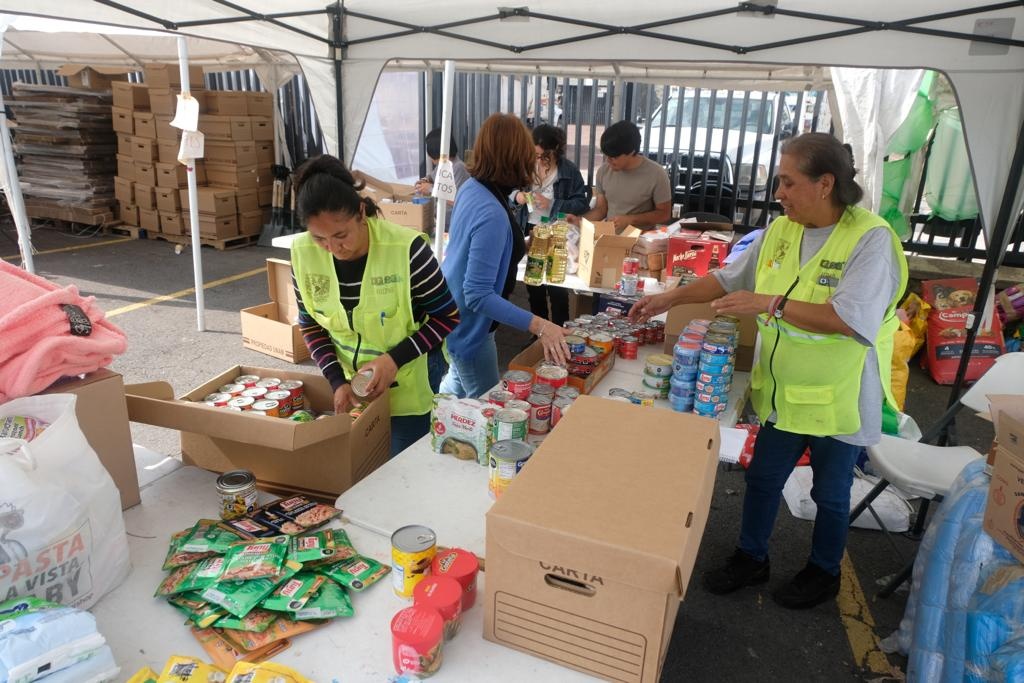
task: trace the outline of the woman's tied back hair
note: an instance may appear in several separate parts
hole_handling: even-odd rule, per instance
[[[320,155],[307,160],[295,170],[292,181],[296,197],[296,203],[302,223],[322,213],[341,213],[348,217],[360,215],[360,206],[364,207],[366,217],[378,216],[378,208],[371,199],[359,195],[358,191],[364,187],[365,183],[357,180],[343,162],[331,155]]]
[[[826,133],[806,133],[783,142],[781,154],[788,154],[797,159],[797,166],[802,173],[815,180],[829,173],[834,177],[833,202],[845,206],[857,205],[863,197],[864,192],[860,185],[854,180],[857,170],[854,166],[854,160],[851,146]]]

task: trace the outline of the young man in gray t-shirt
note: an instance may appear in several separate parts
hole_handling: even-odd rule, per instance
[[[589,220],[609,220],[614,222],[619,232],[631,225],[641,229],[649,229],[668,222],[670,218],[672,193],[667,173],[661,166],[639,154],[641,142],[640,132],[636,125],[628,121],[621,121],[604,130],[600,143],[605,162],[596,174],[595,194],[596,206],[583,216]]]

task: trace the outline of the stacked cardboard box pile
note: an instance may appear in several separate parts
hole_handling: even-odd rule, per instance
[[[209,240],[225,240],[244,235],[259,235],[263,222],[262,208],[271,206],[273,149],[272,94],[263,92],[209,91],[191,88],[192,95],[199,103],[199,130],[205,134],[205,158],[196,161],[201,235]],[[181,131],[169,125],[174,116],[180,84],[178,66],[155,64],[144,68],[145,85],[124,83],[114,84],[113,119],[117,134],[117,175],[115,189],[123,221],[155,233],[184,236],[188,231],[187,169],[177,161]],[[192,67],[190,82],[202,83],[202,67]]]

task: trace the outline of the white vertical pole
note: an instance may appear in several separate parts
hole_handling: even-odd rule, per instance
[[[451,137],[455,62],[447,59],[444,63],[443,82],[443,100],[441,128],[440,154],[439,163],[447,158],[450,147]],[[446,200],[439,198],[436,204],[435,236],[434,247],[436,258],[439,263],[443,262],[445,247],[445,226],[448,206]]]
[[[6,177],[5,189],[18,236],[19,249],[24,269],[31,273],[35,273],[31,241],[30,228],[13,154],[13,148],[2,96],[0,96],[0,146],[2,146],[3,163]]]
[[[197,188],[197,181],[193,159],[193,165],[187,167],[190,230],[192,249],[195,291],[197,322],[197,331],[205,331],[205,308],[204,283],[202,267],[201,244],[199,226]],[[190,86],[188,66],[188,50],[185,36],[178,36],[177,41],[181,86],[182,94],[190,94]]]

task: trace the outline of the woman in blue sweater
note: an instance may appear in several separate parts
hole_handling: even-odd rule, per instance
[[[459,189],[452,217],[448,245],[442,270],[461,313],[461,322],[447,338],[450,368],[441,385],[441,391],[464,397],[479,397],[497,384],[499,377],[494,331],[500,322],[530,332],[538,337],[549,360],[564,363],[568,360],[568,349],[564,341],[566,330],[509,302],[507,298],[515,286],[517,262],[526,254],[523,235],[512,215],[507,199],[514,190],[532,186],[535,172],[535,151],[530,132],[515,115],[494,114],[485,121],[478,134],[469,171],[472,177]]]

